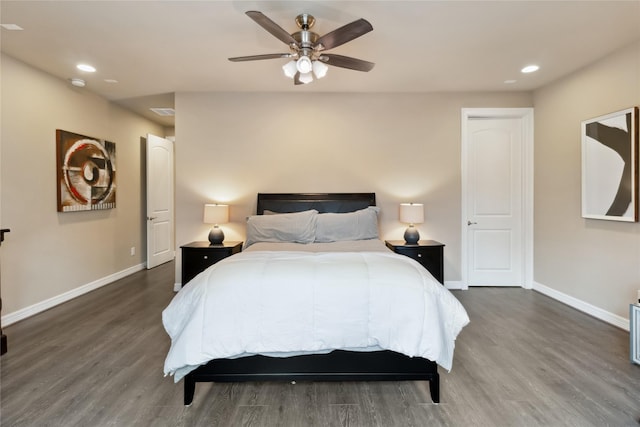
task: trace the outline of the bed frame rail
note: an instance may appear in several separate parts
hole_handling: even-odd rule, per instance
[[[359,352],[337,350],[330,353],[297,356],[282,358],[257,355],[235,359],[216,359],[198,368],[187,375],[184,380],[184,405],[190,405],[193,400],[196,382],[288,381],[400,381],[409,380],[413,381],[424,380],[429,381],[430,392],[433,403],[439,403],[439,376],[436,363],[420,357],[413,358],[391,351]]]

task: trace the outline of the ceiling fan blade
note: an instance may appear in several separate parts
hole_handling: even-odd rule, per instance
[[[238,62],[258,60],[272,59],[283,58],[288,58],[292,55],[288,53],[282,53],[280,54],[265,54],[248,56],[236,57],[228,58],[228,60],[234,62]]]
[[[370,62],[355,58],[341,55],[323,53],[319,59],[323,62],[329,65],[360,71],[367,72],[374,68],[375,63]]]
[[[361,18],[322,36],[317,40],[316,45],[322,44],[324,50],[328,50],[334,48],[361,36],[373,30],[372,25],[366,20]]]
[[[294,44],[297,45],[297,41],[290,34],[277,24],[261,12],[257,11],[247,11],[246,14],[267,31],[274,36],[288,45]]]

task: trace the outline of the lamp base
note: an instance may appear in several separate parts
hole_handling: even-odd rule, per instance
[[[420,238],[420,236],[418,230],[412,225],[410,225],[406,230],[404,234],[404,238],[406,243],[409,244],[417,244]]]
[[[219,227],[215,226],[210,231],[208,238],[211,244],[222,244],[224,239],[224,234],[223,232]]]

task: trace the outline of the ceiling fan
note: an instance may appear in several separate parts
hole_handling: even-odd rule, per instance
[[[294,80],[295,85],[313,82],[313,76],[320,78],[325,76],[329,65],[359,71],[368,72],[374,67],[374,63],[351,57],[327,53],[325,51],[344,44],[373,30],[372,25],[364,19],[359,19],[321,36],[311,30],[315,22],[315,18],[309,14],[300,14],[294,19],[300,31],[290,34],[261,12],[257,11],[247,11],[246,14],[271,34],[289,46],[289,53],[266,54],[227,58],[233,62],[237,62],[270,59],[285,58],[292,59],[283,68],[285,75]]]

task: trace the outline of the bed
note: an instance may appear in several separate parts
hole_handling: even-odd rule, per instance
[[[468,321],[467,313],[457,300],[414,260],[388,251],[377,236],[377,211],[374,193],[292,194],[259,193],[257,203],[257,215],[248,218],[245,250],[214,265],[198,275],[181,290],[163,313],[163,323],[173,342],[165,363],[165,374],[174,375],[176,382],[184,377],[184,405],[192,404],[197,382],[279,381],[350,381],[427,380],[434,404],[439,402],[439,365],[451,369],[455,337]],[[418,284],[398,279],[405,273],[417,278]],[[275,239],[272,224],[277,224]]]

